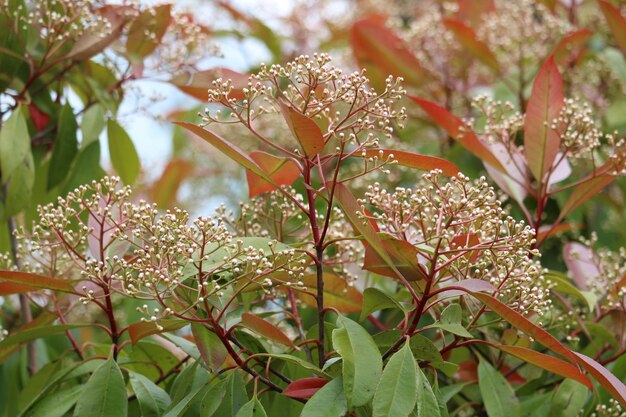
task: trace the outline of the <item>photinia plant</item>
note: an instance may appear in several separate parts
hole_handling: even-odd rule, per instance
[[[224,68],[201,70],[161,49],[183,36],[190,55],[208,33],[199,26],[176,25],[170,6],[99,5],[83,13],[60,1],[30,6],[41,21],[21,14],[27,5],[7,3],[5,13],[37,25],[45,46],[59,8],[99,36],[51,37],[49,53],[27,71],[35,84],[48,76],[31,72],[51,59],[48,70],[57,72],[59,63],[95,65],[115,53],[128,62],[129,79],[119,79],[116,88],[147,71],[167,72],[169,82],[196,99],[206,94],[208,102],[195,121],[175,121],[176,129],[210,144],[204,151],[217,153],[246,171],[232,183],[247,185],[248,199],[237,207],[221,206],[200,217],[172,204],[191,163],[183,159],[170,160],[156,184],[134,193],[130,186],[139,176],[138,159],[123,151],[130,140],[114,119],[106,121],[113,169],[119,176],[67,177],[51,166],[69,166],[82,176],[85,163],[78,160],[77,116],[59,88],[56,105],[62,107],[51,148],[42,148],[35,164],[35,138],[50,122],[40,108],[26,102],[32,91],[16,81],[6,87],[14,99],[0,132],[0,162],[10,240],[0,260],[0,414],[8,416],[369,416],[620,416],[626,406],[625,252],[585,223],[593,214],[588,203],[611,186],[613,211],[606,207],[602,213],[619,213],[625,159],[623,138],[605,125],[602,102],[613,98],[602,77],[580,96],[575,71],[601,60],[592,29],[580,28],[578,2],[525,1],[517,4],[484,0],[421,3],[416,10],[433,12],[394,28],[382,13],[357,16],[343,33],[363,70],[349,71],[333,65],[330,53],[302,54],[282,64],[280,43],[264,23],[224,2],[217,4],[267,45],[276,63],[262,64],[248,75]],[[614,5],[602,0],[589,13],[606,21],[619,49],[626,22]],[[444,134],[439,157],[426,152],[432,133],[424,130],[422,121],[434,122]],[[16,187],[31,183],[47,193],[14,208]],[[90,130],[84,115],[81,120],[82,144],[97,140],[99,129]],[[77,82],[61,69],[47,89],[61,79],[71,88]],[[512,101],[496,98],[503,85]],[[487,95],[473,93],[476,86],[487,86]],[[605,29],[597,31],[598,39],[610,39]]]

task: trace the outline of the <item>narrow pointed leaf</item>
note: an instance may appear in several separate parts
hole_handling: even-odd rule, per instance
[[[312,157],[322,152],[325,146],[325,142],[323,134],[319,126],[309,117],[295,110],[281,101],[279,103],[282,114],[286,121],[289,128],[298,141],[306,156]]]
[[[604,15],[616,43],[625,55],[626,53],[626,18],[621,14],[620,9],[611,4],[608,0],[599,0],[600,9]]]
[[[140,161],[137,152],[133,143],[126,131],[115,121],[111,119],[107,125],[107,133],[111,162],[115,170],[119,175],[124,183],[128,185],[133,185],[140,171]]]
[[[121,34],[127,21],[126,11],[130,8],[126,6],[108,5],[97,10],[96,13],[102,16],[111,25],[105,30],[100,27],[96,26],[79,37],[66,58],[70,58],[76,61],[82,61],[96,55],[101,52],[118,38]]]
[[[599,363],[583,354],[574,352],[577,358],[577,362],[599,382],[602,387],[618,401],[619,401],[622,407],[626,407],[626,386],[613,374]]]
[[[72,107],[67,103],[60,111],[57,132],[53,147],[48,174],[48,180],[47,189],[49,190],[63,182],[68,173],[68,168],[72,163],[78,152],[77,125]]]
[[[68,293],[77,294],[72,284],[68,281],[56,278],[48,277],[31,273],[8,270],[0,270],[0,283],[13,283],[41,290],[42,289],[46,289]]]
[[[459,20],[447,18],[443,20],[443,23],[446,28],[452,32],[462,46],[469,52],[484,64],[496,73],[499,73],[499,64],[496,57],[486,44],[481,40],[477,36],[473,29]]]
[[[278,327],[262,318],[247,312],[246,312],[241,315],[242,322],[241,320],[242,325],[259,334],[277,343],[290,347],[294,347],[293,343]]]
[[[186,321],[177,319],[167,319],[163,320],[160,320],[158,324],[150,321],[133,323],[129,326],[128,330],[129,336],[133,345],[135,344],[145,337],[156,334],[177,330],[189,324]]]
[[[417,370],[417,390],[416,417],[441,417],[441,415],[437,399],[427,378],[419,367]]]
[[[576,58],[584,50],[587,43],[593,34],[593,31],[586,29],[580,29],[568,33],[559,41],[552,54],[556,63],[560,65],[565,65],[571,62],[572,57]]]
[[[425,72],[419,61],[410,49],[408,45],[389,28],[385,24],[385,17],[378,15],[368,15],[355,22],[351,30],[350,37],[353,53],[360,67],[368,69],[368,73],[376,74],[380,79],[376,80],[380,87],[384,87],[384,79],[390,74],[397,77],[403,77],[406,82],[413,86],[419,86],[427,80]]]
[[[225,347],[217,335],[213,332],[207,329],[199,323],[193,322],[191,325],[191,330],[201,356],[207,368],[215,373],[219,369],[229,355]]]
[[[425,267],[419,264],[418,258],[419,250],[413,245],[406,241],[393,238],[392,236],[382,233],[378,233],[379,239],[388,256],[393,264],[393,268],[390,267],[388,263],[370,244],[366,246],[363,269],[385,276],[393,278],[397,276],[396,271],[400,273],[407,281],[416,281],[426,279],[427,275]]]
[[[552,125],[559,116],[564,104],[563,89],[563,80],[552,56],[542,66],[534,82],[526,111],[524,122],[524,147],[530,172],[542,184],[545,175],[552,167],[560,145],[560,134]]]
[[[478,137],[461,119],[454,115],[444,108],[432,102],[413,96],[408,96],[415,102],[434,120],[436,124],[446,131],[448,135],[457,141],[484,162],[489,164],[501,171],[505,172],[504,168],[500,162],[492,153],[486,145],[482,143]]]
[[[215,133],[192,123],[184,122],[174,122],[174,124],[178,125],[188,130],[206,141],[215,147],[225,155],[245,168],[269,182],[273,184],[273,182],[258,165],[253,159],[244,153],[241,149]]]
[[[440,169],[445,176],[453,176],[457,175],[461,172],[458,167],[451,162],[444,159],[427,155],[416,154],[411,152],[388,149],[368,149],[364,151],[366,158],[371,158],[376,157],[380,160],[385,160],[388,158],[395,161],[400,165],[426,171],[431,171],[435,169]],[[393,155],[393,159],[389,157]]]
[[[249,197],[251,198],[257,195],[276,190],[279,186],[289,186],[293,184],[296,179],[300,176],[300,171],[297,164],[292,159],[278,157],[261,151],[255,151],[250,154],[250,158],[255,161],[258,165],[266,174],[266,176],[272,179],[271,183],[258,176],[248,169],[246,175],[249,191]]]
[[[149,8],[143,11],[133,22],[130,26],[127,36],[126,49],[132,59],[136,58],[143,58],[152,53],[159,45],[169,26],[172,21],[171,12],[172,4],[163,4],[153,8]],[[146,36],[146,32],[151,35]]]
[[[463,337],[470,338],[473,336],[461,325],[462,319],[462,310],[459,304],[454,303],[447,306],[442,312],[440,320],[433,325],[433,327],[437,327],[449,332],[457,335]]]
[[[254,398],[242,406],[236,415],[236,417],[268,417],[262,405],[257,398]]]
[[[375,392],[375,388],[378,383],[382,373],[382,357],[374,341],[367,331],[357,323],[347,318],[340,316],[337,322],[339,327],[333,330],[332,337],[333,347],[342,358],[343,380],[344,392],[350,408],[365,405],[371,400]]]
[[[344,416],[348,409],[347,401],[343,389],[343,382],[341,376],[329,382],[307,401],[302,411],[301,417],[335,417]]]
[[[407,417],[415,407],[417,399],[417,366],[408,342],[403,347],[391,357],[384,370],[374,396],[372,405],[373,409],[373,417],[385,417],[389,416],[400,417]]]
[[[130,372],[129,377],[131,386],[137,397],[142,415],[142,417],[159,417],[163,415],[165,410],[169,407],[171,400],[168,394],[161,388],[143,375],[138,373]]]
[[[367,287],[363,293],[363,304],[361,312],[360,321],[364,320],[367,316],[374,312],[385,309],[394,308],[405,312],[409,311],[412,307],[403,307],[399,302],[375,287]]]
[[[126,392],[126,387],[122,373],[116,362],[111,358],[97,368],[86,383],[85,388],[78,400],[74,413],[75,416],[105,417],[117,416],[126,417],[128,410],[128,402]]]
[[[327,379],[315,377],[308,377],[299,379],[292,382],[284,388],[282,394],[291,398],[295,398],[306,399],[310,398],[329,382]]]
[[[485,360],[481,360],[478,366],[478,379],[479,387],[485,408],[489,417],[521,417],[519,402],[514,391],[504,376]]]
[[[576,364],[576,358],[573,352],[560,343],[557,339],[545,330],[533,323],[522,315],[491,296],[483,293],[472,292],[473,296],[478,299],[490,308],[501,317],[515,327],[534,339],[539,343],[556,353],[560,354],[571,362]]]

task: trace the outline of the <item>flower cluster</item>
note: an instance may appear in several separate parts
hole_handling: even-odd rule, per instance
[[[394,122],[400,125],[406,117],[404,108],[397,109],[399,100],[404,96],[405,92],[400,84],[400,80],[388,77],[383,93],[378,93],[370,87],[368,78],[361,72],[346,74],[340,69],[330,65],[331,59],[328,54],[316,54],[311,57],[303,55],[284,65],[262,65],[259,73],[251,75],[246,86],[237,89],[232,80],[216,79],[209,91],[209,103],[219,103],[228,109],[231,120],[223,119],[220,110],[214,113],[207,109],[203,118],[203,123],[238,123],[255,132],[257,136],[262,133],[255,130],[257,119],[266,114],[280,114],[281,108],[285,106],[316,121],[319,126],[324,126],[322,133],[327,143],[330,138],[339,139],[340,143],[350,143],[366,146],[378,146],[380,137],[391,138]]]
[[[289,284],[297,283],[308,263],[295,249],[269,238],[237,237],[219,212],[210,218],[200,217],[191,222],[186,211],[178,209],[160,213],[154,205],[142,201],[134,203],[130,187],[119,187],[117,178],[106,178],[86,186],[82,186],[54,205],[50,204],[39,208],[40,219],[30,232],[21,231],[18,235],[20,253],[26,269],[74,281],[83,293],[82,303],[97,302],[112,292],[136,298],[159,301],[165,308],[157,318],[167,317],[174,311],[202,306],[205,300],[223,296],[225,291],[233,292],[233,287],[272,287],[271,275],[280,272],[290,277]]]
[[[608,404],[597,404],[594,411],[591,415],[591,417],[626,417],[626,413],[618,401],[612,398],[608,400]],[[579,415],[583,415],[583,411],[582,409]]]
[[[533,259],[540,254],[531,248],[535,241],[534,231],[522,221],[518,222],[506,214],[493,188],[489,187],[484,177],[472,182],[461,174],[446,181],[437,170],[422,176],[422,180],[413,188],[398,188],[393,192],[388,192],[377,184],[371,186],[362,202],[373,214],[362,214],[376,221],[381,231],[408,242],[418,248],[420,260],[430,272],[434,284],[447,284],[469,278],[486,280],[499,289],[498,296],[508,305],[524,313],[536,312],[541,314],[549,304],[548,285],[543,276],[539,262]]]

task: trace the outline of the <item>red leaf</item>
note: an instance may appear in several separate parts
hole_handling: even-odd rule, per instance
[[[129,29],[127,36],[126,49],[130,56],[131,60],[144,58],[155,50],[161,41],[168,27],[172,21],[171,12],[172,4],[164,4],[155,7],[146,9],[134,20]],[[150,36],[145,35],[150,32]]]
[[[406,82],[413,86],[418,86],[426,82],[425,73],[419,61],[411,51],[408,45],[387,27],[385,25],[386,17],[378,15],[368,15],[356,21],[351,30],[351,43],[354,55],[360,67],[367,68],[370,79],[376,79],[378,86],[384,87],[384,79],[390,74],[397,77],[403,77]]]
[[[339,276],[326,270],[323,275],[324,287],[324,303],[325,307],[334,308],[344,314],[360,312],[362,308],[363,300],[363,295],[355,287],[348,285],[347,281]],[[314,292],[317,292],[317,279],[316,274],[308,274],[300,279],[306,288]],[[313,295],[301,292],[296,292],[297,298],[312,307],[317,307],[317,301]]]
[[[35,287],[22,284],[19,284],[11,282],[0,282],[0,296],[3,296],[13,294],[19,294],[34,291],[40,290],[40,288]]]
[[[195,72],[191,74],[182,74],[174,77],[169,82],[185,93],[199,100],[204,101],[208,100],[208,95],[207,90],[213,86],[212,83],[219,78],[224,82],[231,79],[233,88],[229,93],[229,97],[238,100],[244,99],[243,88],[247,87],[249,79],[248,75],[225,68],[215,68],[208,70]]]
[[[560,65],[566,65],[576,60],[585,48],[588,40],[594,33],[588,29],[582,29],[570,32],[562,38],[554,49],[552,54],[556,63]]]
[[[457,0],[458,6],[457,15],[458,19],[470,24],[470,26],[477,27],[483,22],[484,15],[492,12],[496,10],[495,0]]]
[[[424,268],[419,264],[418,260],[419,250],[407,241],[396,239],[384,233],[377,233],[380,239],[384,248],[390,257],[395,269],[389,267],[387,262],[368,244],[366,248],[364,259],[363,269],[385,276],[393,278],[397,278],[397,270],[408,281],[415,281],[427,278],[427,274]]]
[[[176,195],[184,179],[190,176],[193,165],[189,161],[181,159],[174,159],[169,161],[160,177],[150,188],[150,194],[152,201],[156,202],[159,207],[165,209],[173,207],[176,201]]]
[[[490,282],[478,279],[471,279],[465,279],[458,282],[454,282],[447,285],[443,286],[438,290],[438,294],[446,294],[440,298],[455,297],[469,293],[480,292],[493,292],[497,290]]]
[[[5,290],[10,290],[11,288],[8,283],[18,284],[12,288],[15,290],[22,288],[23,292],[28,291],[26,287],[32,288],[36,290],[46,289],[68,293],[76,294],[74,287],[70,281],[35,274],[26,272],[22,272],[7,270],[0,270],[0,283],[3,283]]]
[[[259,317],[247,312],[244,312],[241,317],[241,324],[251,330],[277,343],[290,347],[294,347],[292,341],[277,327],[273,324]]]
[[[477,36],[473,29],[465,24],[461,21],[454,19],[444,19],[443,22],[444,26],[453,33],[461,45],[484,64],[497,73],[499,72],[499,64],[496,57],[486,44],[481,40]]]
[[[600,7],[606,19],[612,34],[619,48],[626,54],[626,20],[621,13],[620,9],[614,6],[607,0],[599,0]]]
[[[539,183],[543,182],[545,175],[552,167],[560,145],[560,136],[558,131],[552,128],[553,122],[559,115],[563,106],[563,84],[561,76],[553,58],[551,56],[541,67],[533,85],[526,111],[524,125],[524,146],[529,169]]]
[[[306,156],[311,157],[323,152],[325,144],[324,136],[321,130],[314,120],[299,112],[281,101],[279,101],[281,111],[292,133],[296,138],[300,144]]]
[[[580,353],[575,352],[574,354],[578,358],[577,362],[597,380],[604,389],[612,395],[614,399],[618,400],[623,407],[626,407],[626,387],[618,378],[596,361]]]
[[[42,111],[32,102],[28,107],[29,113],[35,127],[38,132],[42,131],[48,123],[50,118],[49,115]]]
[[[97,10],[96,13],[103,17],[110,24],[104,36],[101,28],[98,27],[83,34],[75,43],[69,53],[65,58],[70,58],[76,61],[82,61],[92,57],[101,52],[120,36],[128,19],[126,12],[130,10],[130,6],[106,5]]]
[[[519,346],[501,345],[492,345],[503,351],[519,358],[524,361],[546,370],[550,372],[579,382],[591,389],[593,388],[590,380],[581,372],[579,368],[569,363],[555,357],[535,351],[531,349]]]
[[[461,363],[459,368],[458,375],[459,379],[464,382],[478,382],[477,367],[477,363],[473,361],[469,360]],[[524,384],[527,380],[516,371],[513,371],[510,375],[506,376],[507,381],[513,384]],[[503,365],[499,368],[499,372],[503,374],[503,375],[508,374],[511,370],[507,365]]]
[[[553,225],[545,225],[541,226],[537,232],[537,240],[541,242],[551,236],[568,231],[576,228],[580,228],[584,225],[581,224],[567,223],[560,223],[555,226]]]
[[[549,333],[506,305],[489,295],[472,291],[472,296],[478,299],[490,308],[501,317],[512,325],[537,341],[537,342],[568,359],[574,364],[576,360],[573,352],[560,343],[556,338]]]
[[[590,176],[575,187],[561,208],[559,219],[560,220],[564,218],[572,211],[600,192],[603,189],[615,180],[618,176],[607,174],[594,177],[595,176]]]
[[[294,398],[305,399],[311,398],[316,392],[329,382],[329,380],[321,378],[315,377],[311,377],[307,378],[302,378],[294,381],[284,388],[282,394],[288,397]]]
[[[475,247],[481,243],[477,235],[473,233],[455,236],[451,241],[450,244],[452,250],[463,248],[463,249],[468,248]],[[465,258],[469,258],[470,262],[474,262],[481,253],[477,250],[469,250],[464,256]],[[456,256],[456,253],[451,255]]]
[[[251,157],[244,153],[241,149],[217,134],[195,124],[186,122],[174,122],[174,124],[178,125],[188,130],[208,142],[225,155],[247,169],[271,183],[273,183],[272,179],[268,177],[265,173]]]
[[[249,197],[251,198],[257,195],[275,190],[280,186],[290,186],[300,175],[300,171],[297,164],[293,160],[279,157],[260,151],[253,151],[250,156],[274,183],[270,183],[247,169],[246,174],[249,190]]]
[[[432,102],[413,96],[408,96],[415,102],[442,128],[453,138],[485,162],[504,172],[505,170],[500,162],[491,152],[486,145],[482,143],[475,133],[460,119],[442,107]]]
[[[380,160],[384,160],[393,154],[393,159],[400,165],[426,171],[431,171],[435,169],[440,169],[445,176],[455,176],[461,172],[458,167],[452,163],[444,159],[431,156],[412,153],[411,152],[382,149],[368,149],[364,151],[367,158],[376,157]]]
[[[168,319],[164,320],[160,320],[158,324],[162,329],[158,328],[156,323],[149,321],[139,322],[131,324],[128,328],[128,333],[133,345],[145,337],[156,334],[177,330],[189,324],[186,321],[177,319]]]

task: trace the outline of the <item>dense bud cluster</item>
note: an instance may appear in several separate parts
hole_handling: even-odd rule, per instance
[[[483,178],[473,182],[463,175],[446,180],[436,171],[423,175],[422,180],[413,188],[396,188],[394,192],[388,192],[376,184],[370,187],[362,203],[372,211],[371,218],[377,221],[381,231],[390,234],[396,238],[407,241],[418,248],[423,262],[427,264],[427,269],[433,271],[434,284],[447,284],[469,278],[486,280],[499,289],[498,297],[508,305],[524,313],[536,312],[541,314],[549,304],[547,284],[542,275],[542,269],[533,256],[539,256],[538,252],[532,249],[535,239],[533,230],[522,221],[518,222],[506,214],[494,191]]]
[[[133,203],[130,187],[118,187],[118,178],[106,178],[87,186],[82,186],[63,199],[59,198],[57,205],[50,204],[39,208],[40,219],[30,232],[21,231],[18,235],[20,253],[26,269],[52,276],[76,281],[78,288],[82,288],[84,302],[97,301],[106,294],[114,292],[137,298],[156,300],[167,307],[171,301],[174,305],[162,311],[158,318],[164,317],[180,309],[181,296],[186,301],[185,309],[192,308],[209,297],[220,297],[234,285],[272,287],[271,274],[281,271],[297,283],[308,263],[295,249],[271,239],[252,240],[237,236],[229,225],[230,220],[217,213],[211,217],[201,217],[190,222],[189,215],[185,210],[176,209],[162,213],[157,210],[155,205],[144,202]],[[10,265],[9,257],[4,257],[5,264]]]
[[[330,65],[331,57],[327,54],[316,54],[311,57],[304,55],[284,65],[262,65],[259,72],[250,76],[247,86],[241,89],[242,97],[234,93],[235,88],[232,80],[217,79],[209,91],[209,103],[219,103],[229,110],[230,120],[222,118],[221,112],[212,113],[208,108],[202,120],[206,123],[240,123],[258,135],[263,132],[256,132],[257,120],[264,114],[281,112],[281,106],[286,106],[316,121],[319,126],[324,126],[322,132],[327,142],[331,138],[336,138],[342,143],[350,143],[362,145],[378,146],[379,134],[386,138],[390,138],[393,131],[392,124],[401,124],[406,117],[404,108],[397,109],[397,103],[406,94],[398,79],[388,78],[383,92],[378,93],[370,87],[369,82],[363,71],[346,74],[340,69]]]

